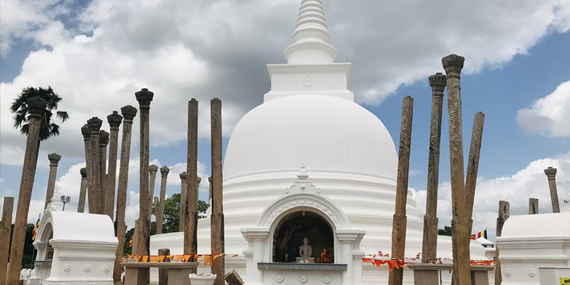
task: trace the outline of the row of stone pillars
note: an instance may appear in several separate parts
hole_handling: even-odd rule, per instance
[[[471,220],[483,131],[484,115],[480,112],[475,115],[466,178],[464,174],[462,120],[460,82],[460,75],[464,62],[464,58],[453,54],[442,58],[442,64],[447,75],[437,73],[429,77],[429,82],[432,89],[432,110],[430,132],[426,212],[424,219],[424,232],[422,250],[422,261],[426,262],[437,257],[437,235],[438,229],[437,206],[442,112],[444,89],[448,87],[448,107],[450,163],[453,214],[452,227],[453,233],[452,240],[454,267],[453,273],[454,284],[471,284],[470,251],[470,235],[472,224]],[[404,259],[406,230],[407,224],[406,209],[408,190],[408,181],[413,111],[413,99],[409,95],[403,101],[396,194],[395,212],[393,220],[392,243],[392,258]],[[393,269],[390,273],[389,284],[394,285],[402,285],[403,269]]]

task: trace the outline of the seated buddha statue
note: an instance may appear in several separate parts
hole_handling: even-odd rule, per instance
[[[317,260],[317,262],[322,263],[332,262],[332,259],[331,261],[330,256],[326,248],[324,248],[320,256]]]
[[[308,239],[305,237],[303,240],[303,245],[300,246],[299,250],[299,254],[300,256],[296,258],[297,263],[298,262],[309,263],[314,263],[314,257],[312,257],[312,248],[313,247],[308,244]]]

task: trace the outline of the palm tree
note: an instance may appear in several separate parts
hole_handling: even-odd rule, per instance
[[[60,119],[62,123],[68,120],[70,115],[65,111],[57,111],[58,105],[62,99],[49,85],[47,88],[40,87],[36,88],[32,87],[25,87],[22,91],[16,98],[12,104],[11,111],[14,115],[14,127],[20,130],[21,134],[27,135],[29,126],[28,119],[28,112],[27,99],[34,97],[40,97],[47,101],[46,109],[42,117],[39,136],[40,142],[48,139],[51,137],[60,135],[60,126],[54,123],[54,110],[55,112],[55,116]]]

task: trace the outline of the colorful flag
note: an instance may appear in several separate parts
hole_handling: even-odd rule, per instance
[[[40,223],[40,218],[38,218],[37,222],[32,232],[32,241],[35,241],[37,231],[39,227]]]
[[[487,230],[483,230],[485,231],[478,232],[477,234],[472,234],[471,237],[472,240],[475,240],[482,237],[486,239],[487,239]]]
[[[129,246],[132,246],[133,244],[133,237],[132,235],[129,241]]]

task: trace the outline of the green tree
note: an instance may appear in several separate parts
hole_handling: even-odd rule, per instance
[[[34,97],[40,97],[47,101],[47,106],[42,117],[41,122],[39,136],[40,142],[48,139],[51,137],[60,135],[60,127],[55,122],[55,117],[59,118],[62,123],[67,121],[70,117],[66,111],[58,111],[58,106],[62,99],[49,85],[47,88],[39,87],[25,87],[22,91],[15,99],[12,104],[10,109],[13,114],[14,124],[13,124],[15,128],[20,130],[23,135],[27,135],[29,127],[28,116],[28,111],[27,100]]]
[[[452,227],[448,226],[444,226],[444,229],[438,229],[438,235],[448,236],[452,236]]]
[[[177,193],[172,195],[172,197],[166,199],[164,209],[164,216],[163,233],[176,232],[179,230],[179,224],[180,202],[181,193]],[[198,200],[197,206],[198,212],[200,214],[204,214],[206,212],[210,205],[204,201]],[[198,218],[202,218],[200,215]]]

